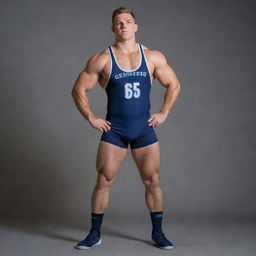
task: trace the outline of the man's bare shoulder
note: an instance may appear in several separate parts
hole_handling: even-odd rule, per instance
[[[162,54],[159,50],[151,49],[143,45],[142,45],[144,52],[145,53],[147,58],[150,62],[156,66],[163,65],[167,64],[166,63],[166,58],[163,53]]]
[[[108,50],[106,49],[105,49],[101,52],[93,55],[88,59],[85,69],[88,73],[101,73],[104,68],[108,60],[109,60],[108,55]]]

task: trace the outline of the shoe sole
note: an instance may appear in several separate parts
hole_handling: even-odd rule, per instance
[[[151,243],[161,249],[166,250],[170,250],[176,248],[174,246],[170,246],[162,247],[155,243],[155,242]]]
[[[101,245],[102,241],[101,238],[97,243],[90,247],[86,246],[77,246],[79,245],[74,246],[75,249],[84,250],[90,249],[95,246],[100,245]]]

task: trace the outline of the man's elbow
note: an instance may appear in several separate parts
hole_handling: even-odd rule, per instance
[[[171,91],[175,91],[175,92],[179,93],[181,89],[181,85],[180,85],[179,81],[178,81],[174,83],[170,83],[168,87],[172,88],[171,89]]]
[[[73,88],[71,92],[71,95],[73,99],[76,99],[79,94],[78,90],[74,88]]]
[[[177,82],[176,85],[175,90],[179,93],[181,90],[181,86],[180,82]]]

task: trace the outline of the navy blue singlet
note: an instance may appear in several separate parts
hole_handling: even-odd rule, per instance
[[[105,88],[108,99],[106,120],[111,121],[111,130],[103,133],[100,139],[123,148],[128,148],[129,142],[131,148],[138,148],[143,147],[158,141],[154,129],[148,125],[147,121],[150,117],[150,91],[152,83],[149,71],[143,49],[141,45],[137,43],[140,54],[140,64],[138,68],[128,71],[121,68],[118,64],[114,53],[112,47],[108,47],[109,56],[111,61],[109,77]]]

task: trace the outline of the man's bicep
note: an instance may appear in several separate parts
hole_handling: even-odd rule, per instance
[[[154,75],[161,84],[166,87],[173,84],[177,84],[178,83],[178,79],[174,71],[167,62],[165,56],[160,53],[158,53],[155,66]]]
[[[97,63],[94,62],[98,61],[94,58],[97,58],[94,56],[89,59],[85,67],[80,73],[77,78],[74,86],[73,91],[83,91],[81,92],[87,91],[93,88],[96,84],[99,78],[99,72],[97,68]]]
[[[173,69],[172,69],[168,64],[163,67],[156,70],[155,75],[157,79],[162,85],[166,87],[167,86],[171,84],[177,84],[178,82],[177,76],[176,75]]]
[[[76,81],[74,86],[74,90],[81,91],[87,91],[92,89],[96,84],[98,80],[98,74],[96,73],[89,73],[84,69],[79,75]]]

